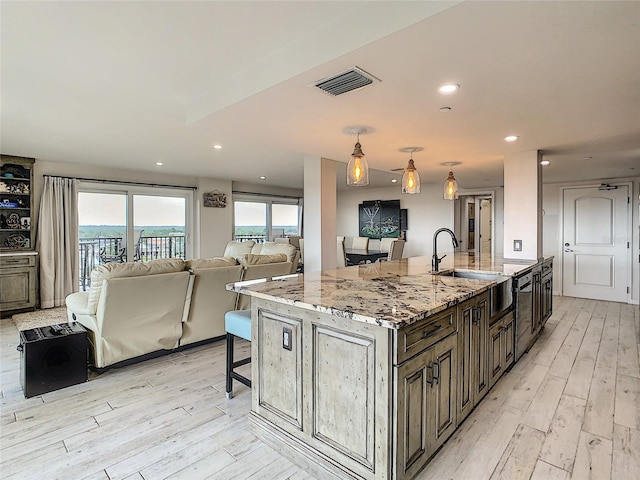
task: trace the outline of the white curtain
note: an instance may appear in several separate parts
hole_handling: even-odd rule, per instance
[[[40,302],[41,308],[49,308],[65,305],[65,296],[79,290],[79,264],[77,190],[77,183],[75,179],[45,176],[43,190],[40,205],[37,238],[37,248],[40,258]]]

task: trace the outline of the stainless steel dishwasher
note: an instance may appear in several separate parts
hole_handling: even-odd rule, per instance
[[[513,294],[515,305],[515,361],[517,362],[520,358],[527,350],[536,332],[536,327],[533,323],[533,273],[531,270],[513,279]]]

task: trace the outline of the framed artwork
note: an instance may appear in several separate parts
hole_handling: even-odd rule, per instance
[[[400,237],[400,200],[391,200],[385,201],[375,200],[373,201],[365,201],[359,205],[359,236],[377,239],[382,238],[396,238]]]

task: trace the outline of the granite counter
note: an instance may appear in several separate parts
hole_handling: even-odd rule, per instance
[[[378,262],[365,265],[292,276],[268,282],[241,282],[228,287],[228,289],[259,298],[328,314],[334,316],[396,329],[412,324],[461,302],[488,289],[498,282],[494,280],[457,278],[430,274],[430,257],[414,257],[388,262]]]

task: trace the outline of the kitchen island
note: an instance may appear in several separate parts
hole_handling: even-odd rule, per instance
[[[492,311],[490,292],[509,276],[467,278],[430,274],[430,257],[405,259],[295,276],[277,281],[240,283],[228,288],[252,296],[252,409],[249,420],[256,434],[267,443],[320,478],[409,479],[417,474],[514,360],[513,312],[510,304],[498,311]],[[510,268],[508,276],[530,267],[531,263]],[[505,273],[505,266],[494,264],[491,272]]]

